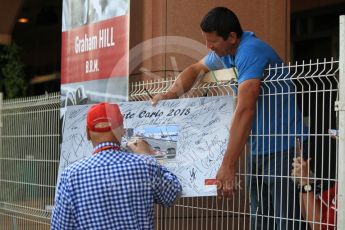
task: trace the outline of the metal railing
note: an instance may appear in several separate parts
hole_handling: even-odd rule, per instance
[[[311,167],[315,175],[311,179],[320,183],[324,192],[337,181],[338,150],[337,145],[339,140],[332,139],[328,129],[339,129],[335,104],[339,97],[339,62],[334,60],[318,60],[314,62],[305,62],[267,68],[267,78],[262,81],[259,101],[269,100],[268,95],[275,100],[294,100],[296,105],[300,108],[304,122],[307,128],[305,145],[307,146],[305,156],[313,159]],[[253,216],[271,219],[279,219],[279,215],[252,213],[250,209],[249,189],[246,185],[249,181],[248,176],[257,177],[270,177],[275,180],[281,177],[268,175],[264,172],[258,172],[252,175],[247,172],[248,160],[258,160],[254,157],[250,157],[250,148],[248,145],[238,163],[237,179],[239,188],[232,198],[219,200],[215,197],[181,198],[174,207],[168,209],[157,206],[157,212],[156,223],[157,229],[250,229]],[[184,97],[235,95],[238,87],[237,82],[221,81],[216,81],[212,83],[201,83],[193,87]],[[145,88],[153,95],[167,91],[175,79],[169,79],[132,83],[130,99],[134,101],[150,100]],[[300,226],[305,227],[309,224],[321,223],[315,220],[305,221],[300,215],[297,219],[291,219],[291,221],[298,221]],[[260,138],[259,134],[249,136],[251,140]],[[296,195],[289,198],[296,200],[295,204],[296,208],[299,204]],[[274,105],[268,110],[277,110]],[[271,134],[279,138],[284,135]],[[275,193],[271,195],[276,196],[283,195]],[[297,179],[289,176],[292,181]],[[319,196],[314,190],[314,196]],[[254,229],[268,229],[265,227]],[[326,208],[321,207],[321,212]],[[329,223],[330,227],[335,226]],[[295,151],[294,156],[298,155]],[[297,124],[288,124],[292,126]]]
[[[39,229],[48,229],[54,197],[59,160],[59,123],[60,99],[58,94],[11,100],[5,100],[0,106],[1,115],[0,124],[0,166],[0,223],[8,229],[14,229],[32,225]],[[314,62],[294,63],[283,67],[279,66],[267,69],[267,74],[271,78],[263,80],[261,97],[270,95],[274,97],[286,94],[293,95],[307,125],[309,141],[308,155],[313,157],[314,179],[322,182],[327,187],[338,179],[338,150],[337,145],[339,141],[331,139],[328,132],[328,128],[337,129],[338,125],[337,115],[334,108],[334,103],[338,100],[339,88],[339,62],[334,60],[324,60]],[[174,207],[167,209],[156,206],[156,229],[250,229],[252,215],[249,206],[249,191],[245,184],[248,182],[247,161],[250,150],[247,148],[240,159],[237,176],[240,189],[235,194],[233,198],[228,200],[219,200],[215,197],[181,198]],[[235,95],[237,88],[237,82],[221,81],[196,84],[184,97]],[[130,87],[130,101],[150,100],[145,90],[149,90],[152,95],[167,91],[175,79],[171,78],[145,82],[133,83]],[[287,85],[292,88],[285,92],[272,91],[271,83],[277,88]],[[266,176],[260,172],[254,176]],[[288,75],[281,75],[283,69]],[[280,218],[274,215],[268,215],[272,218]],[[309,224],[305,221],[301,221],[304,225]],[[257,134],[250,137],[256,138]]]
[[[60,95],[57,93],[35,97],[23,98],[10,100],[6,100],[0,104],[1,115],[0,140],[0,221],[1,229],[27,229],[31,226],[36,229],[49,229],[49,225],[55,190],[55,186],[59,161],[60,149],[59,145]]]

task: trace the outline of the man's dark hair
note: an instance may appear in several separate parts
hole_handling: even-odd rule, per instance
[[[200,24],[202,31],[207,32],[216,32],[218,36],[220,36],[225,40],[229,38],[230,32],[235,32],[239,38],[242,36],[243,31],[241,27],[240,23],[235,13],[229,9],[224,7],[216,7],[211,10],[205,15]]]

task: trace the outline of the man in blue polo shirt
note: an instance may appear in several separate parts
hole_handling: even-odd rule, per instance
[[[234,90],[237,95],[238,101],[232,120],[228,145],[224,155],[223,161],[217,173],[217,179],[219,183],[217,194],[228,198],[233,194],[235,177],[235,170],[240,154],[249,138],[251,146],[251,154],[249,158],[248,179],[250,191],[251,223],[252,229],[299,229],[300,212],[297,198],[296,189],[293,182],[288,179],[290,172],[290,167],[294,154],[295,139],[300,137],[303,141],[306,130],[303,126],[301,114],[297,107],[293,84],[282,61],[272,47],[259,39],[251,32],[244,32],[236,15],[229,9],[222,7],[216,7],[207,13],[200,24],[207,46],[211,51],[200,61],[186,68],[174,83],[167,93],[157,95],[151,100],[154,106],[159,100],[177,98],[191,89],[200,74],[213,70],[236,67],[238,87]],[[264,72],[270,66],[275,68],[268,74]]]

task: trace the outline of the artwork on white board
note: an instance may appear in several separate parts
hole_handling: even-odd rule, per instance
[[[121,144],[125,147],[127,141],[133,138],[142,138],[148,142],[153,150],[153,156],[162,164],[177,175],[183,187],[183,197],[209,196],[216,195],[216,185],[207,185],[206,181],[214,179],[222,161],[224,152],[226,148],[229,135],[229,128],[230,122],[233,112],[233,98],[230,96],[222,96],[218,97],[196,98],[161,101],[156,107],[152,107],[148,101],[118,103],[125,119],[124,125],[126,132]],[[85,125],[86,113],[88,109],[91,105],[69,106],[65,115],[65,122],[62,139],[60,164],[59,169],[59,174],[70,164],[86,157],[90,157],[93,149],[86,137]]]
[[[126,146],[127,142],[132,140],[138,138],[145,140],[149,145],[152,151],[149,153],[154,157],[159,160],[168,159],[173,159],[176,157],[177,145],[179,130],[179,126],[176,124],[168,125],[146,125],[138,127],[132,128],[127,128],[124,136],[122,140],[122,146]]]

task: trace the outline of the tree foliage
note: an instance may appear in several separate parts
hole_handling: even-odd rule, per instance
[[[20,48],[14,44],[6,45],[0,46],[0,92],[3,92],[5,98],[12,98],[24,96],[26,95],[27,84],[26,77],[23,64],[20,60]]]

